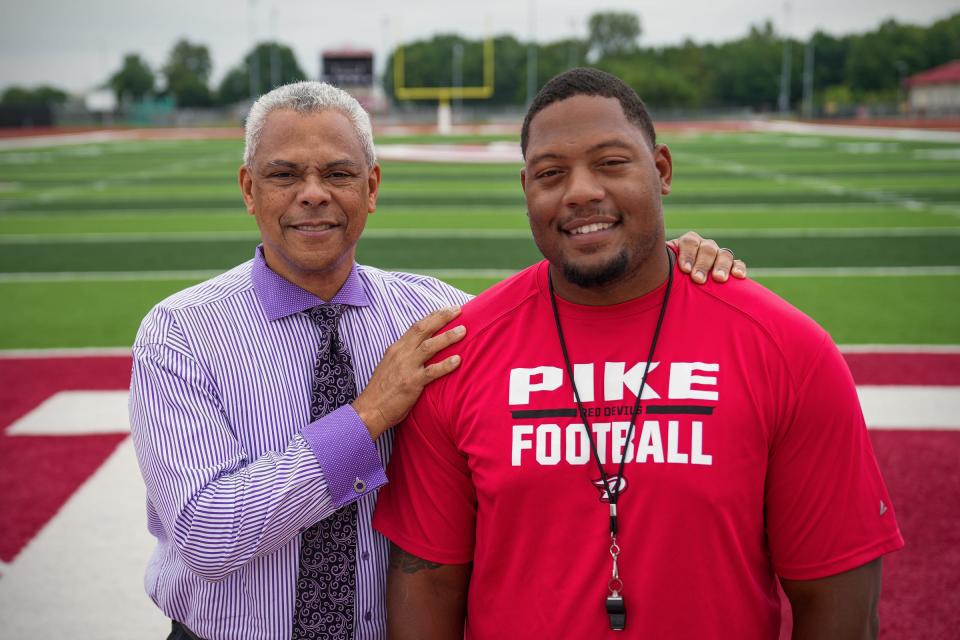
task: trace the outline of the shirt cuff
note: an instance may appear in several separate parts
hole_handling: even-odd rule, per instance
[[[386,484],[386,474],[375,445],[366,427],[352,406],[345,405],[309,424],[302,431],[302,435],[312,450],[324,474],[333,505],[337,509],[356,500]]]

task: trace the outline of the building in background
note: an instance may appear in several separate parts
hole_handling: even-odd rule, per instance
[[[367,50],[344,48],[345,49],[329,50],[321,52],[321,80],[344,90],[356,98],[367,111],[377,111],[383,101],[375,81],[373,51]]]
[[[908,92],[908,103],[911,113],[925,116],[952,115],[960,114],[960,60],[955,60],[914,75],[904,80],[904,85]]]

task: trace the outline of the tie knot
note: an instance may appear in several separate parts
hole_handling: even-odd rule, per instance
[[[338,322],[344,310],[344,305],[340,304],[324,304],[309,309],[308,313],[315,323],[331,332],[336,331]]]

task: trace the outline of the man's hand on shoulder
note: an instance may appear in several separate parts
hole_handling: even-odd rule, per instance
[[[707,282],[707,275],[709,271],[716,282],[725,282],[731,274],[736,278],[741,279],[746,278],[747,269],[744,261],[736,259],[733,251],[727,248],[721,248],[714,240],[702,238],[697,232],[689,231],[678,238],[668,241],[668,245],[678,250],[678,258],[680,270],[685,273],[690,274],[693,281],[699,284]]]
[[[461,325],[439,334],[438,330],[454,319],[460,312],[460,307],[448,307],[432,313],[417,322],[387,350],[373,373],[367,386],[351,405],[370,432],[374,441],[385,431],[401,421],[414,405],[426,384],[455,370],[460,365],[460,355],[452,355],[438,362],[426,365],[438,352],[462,339],[466,329]]]

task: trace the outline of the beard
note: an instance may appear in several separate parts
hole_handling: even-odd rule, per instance
[[[619,279],[626,273],[629,262],[629,257],[625,249],[604,264],[587,269],[565,261],[561,266],[564,276],[567,281],[582,288],[601,287]]]

